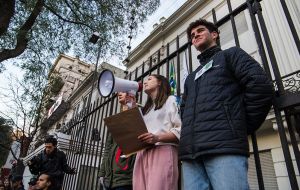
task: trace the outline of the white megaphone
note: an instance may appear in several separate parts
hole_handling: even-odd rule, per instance
[[[110,96],[113,92],[129,92],[131,91],[138,92],[142,90],[142,84],[138,82],[134,81],[127,80],[115,77],[111,71],[106,69],[107,70],[103,70],[100,75],[98,81],[98,87],[99,93],[102,97],[106,97]]]

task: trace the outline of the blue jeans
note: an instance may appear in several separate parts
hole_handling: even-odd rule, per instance
[[[183,176],[183,180],[184,190],[249,190],[248,181],[248,175],[247,177],[248,169],[248,159],[246,156],[236,155],[217,155],[213,156],[203,156],[199,159],[195,160],[182,161]]]

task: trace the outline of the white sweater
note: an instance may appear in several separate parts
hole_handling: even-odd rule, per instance
[[[144,120],[148,130],[148,132],[155,134],[159,134],[171,132],[179,139],[180,139],[181,124],[180,114],[179,116],[177,104],[175,96],[169,96],[165,104],[160,109],[156,110],[154,110],[154,105],[148,113],[144,115]],[[163,145],[167,144],[176,145],[178,144],[170,143],[165,143],[159,142],[155,144],[158,145]]]

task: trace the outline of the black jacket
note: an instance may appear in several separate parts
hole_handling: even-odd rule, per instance
[[[65,153],[57,149],[56,149],[49,155],[47,155],[44,151],[40,153],[31,160],[32,165],[29,165],[29,168],[32,174],[38,175],[42,173],[46,173],[51,175],[58,180],[58,183],[62,183],[64,175],[64,173],[73,174],[74,170],[68,166],[66,157]]]
[[[247,135],[258,129],[265,119],[271,106],[272,101],[273,87],[271,82],[260,65],[249,55],[240,48],[234,47],[223,51],[216,46],[209,49],[198,56],[201,64],[197,69],[188,76],[185,82],[182,110],[182,126],[179,147],[179,158],[182,160],[195,159],[202,155],[221,154],[234,154],[249,155],[249,148]],[[203,66],[209,69],[197,78],[195,73],[199,73]],[[211,63],[212,67],[208,67]]]

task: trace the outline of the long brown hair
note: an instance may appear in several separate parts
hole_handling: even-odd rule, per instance
[[[155,77],[158,81],[159,82],[161,83],[159,87],[157,96],[153,103],[153,101],[149,94],[145,105],[142,110],[142,112],[144,115],[149,112],[153,105],[154,103],[154,110],[160,109],[165,103],[167,99],[171,94],[171,89],[170,85],[168,81],[164,76],[155,74],[153,74],[149,75]]]

